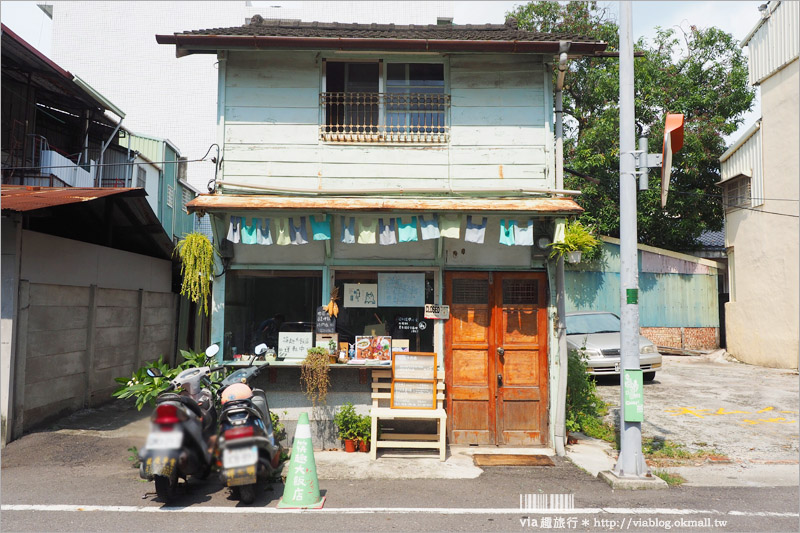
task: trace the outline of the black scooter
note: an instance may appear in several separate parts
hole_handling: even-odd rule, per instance
[[[266,479],[280,469],[283,449],[275,437],[266,396],[263,390],[251,388],[251,383],[260,372],[268,367],[268,363],[260,366],[254,366],[254,356],[249,366],[235,371],[222,382],[223,389],[221,394],[222,406],[219,419],[218,451],[220,455],[221,481],[227,486],[232,488],[233,495],[246,504],[252,503],[255,498],[258,479]],[[267,351],[266,344],[261,344],[255,350],[257,356]]]
[[[151,417],[151,428],[146,443],[139,453],[141,478],[155,482],[156,493],[163,501],[170,501],[175,497],[179,478],[186,479],[188,475],[195,475],[203,479],[209,475],[213,461],[213,438],[217,429],[217,413],[210,375],[226,367],[204,367],[186,369],[173,379],[169,388],[156,398],[156,407]],[[214,357],[219,350],[218,346],[212,345],[205,352],[208,359]],[[157,369],[146,370],[151,377],[163,377]],[[181,393],[172,393],[173,389]]]

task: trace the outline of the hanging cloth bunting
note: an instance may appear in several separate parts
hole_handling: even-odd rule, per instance
[[[331,225],[332,215],[311,215],[310,220],[312,231],[312,236],[314,241],[323,240],[331,240]],[[322,219],[321,221],[317,221],[317,219]]]
[[[299,217],[299,223],[295,226],[293,218],[289,218],[290,242],[294,245],[302,245],[308,243],[308,238],[306,224],[306,217]]]
[[[240,243],[241,225],[241,217],[235,216],[231,216],[229,226],[228,232],[226,238],[233,243]]]
[[[507,226],[505,219],[500,219],[500,236],[499,240],[500,244],[503,244],[509,246],[513,246],[515,243],[514,235],[514,231],[516,224],[515,220],[510,220]]]
[[[247,224],[247,218],[243,219],[243,223],[241,227],[241,242],[244,244],[256,244],[260,230],[260,219],[253,217],[250,224]]]
[[[404,224],[401,218],[397,218],[398,226],[399,242],[414,242],[418,241],[417,232],[417,217],[412,215],[410,223]]]
[[[420,230],[423,240],[439,239],[440,233],[438,222],[438,217],[434,213],[428,221],[421,215],[419,216],[420,224]]]
[[[527,222],[527,226],[523,226],[521,225],[516,227],[514,238],[516,246],[533,246],[534,242],[533,220],[529,219]]]
[[[461,215],[447,215],[440,218],[440,235],[444,238],[459,239],[460,237]]]
[[[359,219],[358,222],[359,229],[358,230],[358,238],[357,242],[360,244],[376,244],[377,219]]]
[[[390,218],[388,224],[384,224],[383,218],[379,218],[379,243],[382,245],[390,245],[397,244],[397,241],[395,231],[395,218]]]
[[[273,243],[270,231],[270,218],[264,218],[260,230],[258,234],[257,243],[263,245],[272,245]]]
[[[275,219],[276,229],[276,244],[281,246],[288,245],[291,243],[289,232],[289,219],[285,218]]]
[[[341,215],[341,243],[351,244],[355,243],[355,218],[353,217],[347,218]]]
[[[481,223],[479,224],[474,223],[472,219],[472,215],[468,215],[467,218],[465,236],[465,241],[480,244],[484,243],[484,241],[487,223],[487,217],[483,217]]]

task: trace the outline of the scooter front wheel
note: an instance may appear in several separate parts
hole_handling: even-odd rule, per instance
[[[177,491],[177,476],[156,476],[154,477],[156,493],[159,498],[166,502],[168,502],[174,499]]]

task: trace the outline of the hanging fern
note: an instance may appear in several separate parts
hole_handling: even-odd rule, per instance
[[[214,267],[214,255],[215,251],[209,239],[201,233],[194,232],[186,234],[185,238],[178,241],[175,251],[179,256],[182,264],[181,269],[182,280],[181,295],[185,296],[191,301],[195,303],[202,299],[204,314],[208,316],[208,299]]]

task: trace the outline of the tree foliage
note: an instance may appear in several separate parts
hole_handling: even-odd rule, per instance
[[[634,48],[644,55],[635,59],[635,110],[637,135],[648,134],[650,153],[661,153],[665,113],[683,113],[685,117],[684,149],[674,155],[668,202],[663,212],[660,205],[660,170],[651,168],[649,190],[638,192],[638,234],[640,242],[670,249],[690,249],[702,231],[721,229],[723,214],[720,188],[714,185],[720,180],[719,157],[726,149],[723,137],[736,131],[753,102],[754,90],[747,86],[747,61],[734,38],[719,29],[692,26],[687,30],[680,28],[659,29],[652,43],[639,39]],[[597,179],[597,183],[569,174],[565,174],[565,187],[583,191],[578,201],[586,210],[580,220],[597,227],[601,234],[619,236],[619,62],[617,57],[586,57],[570,60],[564,90],[565,137],[564,142],[565,167]],[[532,2],[508,14],[518,20],[519,28],[533,31],[578,35],[608,42],[608,51],[618,51],[618,27],[610,13],[593,2]]]

